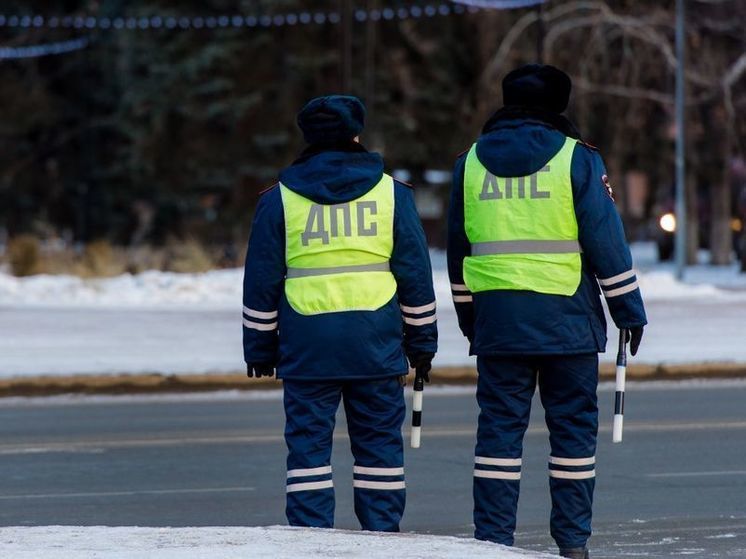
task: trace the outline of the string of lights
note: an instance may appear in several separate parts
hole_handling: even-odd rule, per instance
[[[199,29],[273,27],[309,25],[337,24],[341,22],[341,14],[335,11],[327,12],[316,12],[304,11],[298,13],[254,15],[229,14],[191,17],[167,15],[157,15],[146,17],[53,16],[33,15],[14,15],[0,14],[0,27],[13,28],[43,28],[139,30],[154,29]],[[354,19],[359,22],[430,18],[438,16],[457,15],[488,8],[497,9],[513,9],[531,7],[545,2],[545,0],[453,0],[446,2],[366,10],[358,9],[354,11]]]
[[[536,6],[544,3],[547,0],[452,0],[453,2],[476,8],[495,9],[516,9]]]
[[[56,16],[32,15],[14,15],[0,14],[0,28],[60,28],[67,29],[134,30],[165,29],[169,30],[283,27],[282,26],[340,24],[342,15],[337,11],[319,12],[302,11],[297,13],[253,15],[226,14],[220,15],[187,17],[188,16],[156,15],[145,17]],[[384,21],[429,18],[477,11],[479,7],[448,3],[433,3],[435,4],[365,10],[361,9],[354,10],[354,17],[357,22],[374,21]],[[529,2],[537,0],[516,0],[520,2]]]
[[[87,37],[83,37],[66,41],[17,47],[4,47],[0,46],[0,59],[14,59],[33,58],[51,55],[58,55],[86,48],[90,42]]]
[[[0,28],[19,29],[64,29],[87,30],[187,30],[241,28],[268,28],[272,27],[339,24],[343,18],[339,12],[303,11],[297,13],[253,15],[229,14],[191,17],[168,15],[113,17],[82,15],[72,16],[16,15],[0,14]],[[542,3],[546,0],[455,0],[446,2],[365,10],[359,8],[352,13],[356,22],[420,19],[476,12],[485,8],[509,9],[529,7]],[[87,37],[66,41],[18,47],[0,47],[0,59],[11,59],[28,58],[66,53],[85,48],[91,43]]]

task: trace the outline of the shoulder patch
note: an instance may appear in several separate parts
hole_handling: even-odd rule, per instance
[[[599,149],[597,147],[591,144],[581,140],[578,140],[578,143],[593,151],[597,151],[598,153]]]
[[[259,196],[261,196],[279,186],[279,183],[276,183],[264,189],[259,192]]]
[[[413,190],[414,190],[415,187],[411,184],[405,181],[398,179],[394,179],[395,181],[396,182],[400,184]]]
[[[607,194],[611,199],[611,200],[615,202],[614,194],[613,193],[613,189],[606,174],[603,174],[601,178],[603,184],[605,188]]]

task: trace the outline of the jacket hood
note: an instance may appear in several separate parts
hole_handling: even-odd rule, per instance
[[[477,141],[477,155],[480,161],[492,174],[502,177],[520,177],[532,174],[540,170],[559,152],[565,141],[565,134],[543,123],[522,119],[500,121],[489,128]]]
[[[384,169],[383,158],[377,153],[367,152],[363,146],[353,148],[333,148],[328,151],[307,150],[300,158],[280,173],[280,182],[289,189],[319,204],[332,204],[345,203],[360,197],[372,189],[381,180]]]

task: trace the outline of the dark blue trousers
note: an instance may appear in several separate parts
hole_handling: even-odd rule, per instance
[[[501,356],[479,357],[477,363],[479,372],[477,398],[480,407],[473,483],[475,538],[507,545],[513,545],[521,473],[523,436],[528,426],[532,397],[538,384],[550,438],[549,483],[552,501],[550,524],[551,535],[560,548],[584,547],[591,534],[592,501],[595,482],[595,455],[598,426],[597,391],[598,377],[598,354],[550,356]]]
[[[405,504],[405,490],[403,460],[403,444],[401,430],[405,415],[403,389],[397,377],[371,381],[284,381],[284,402],[286,418],[285,438],[288,449],[287,468],[287,496],[286,513],[289,524],[295,526],[333,527],[335,502],[332,475],[331,456],[335,417],[340,401],[344,401],[347,423],[355,464],[353,470],[354,504],[356,514],[364,530],[397,532]]]

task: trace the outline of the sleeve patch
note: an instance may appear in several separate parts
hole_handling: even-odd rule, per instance
[[[606,174],[603,174],[601,178],[607,194],[610,198],[611,200],[615,202],[614,194],[613,193],[613,189]]]

